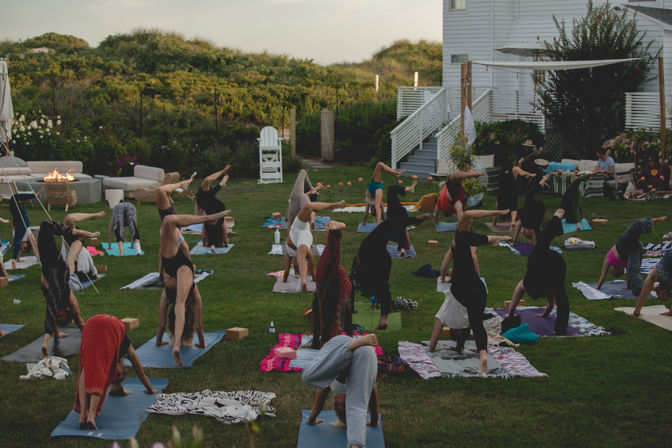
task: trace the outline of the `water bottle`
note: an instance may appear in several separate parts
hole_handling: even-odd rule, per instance
[[[268,329],[268,332],[271,334],[275,334],[275,327],[273,322],[272,320]]]
[[[279,229],[276,228],[274,235],[274,243],[276,244],[280,244],[280,234]]]

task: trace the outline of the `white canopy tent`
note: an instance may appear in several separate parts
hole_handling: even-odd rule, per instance
[[[11,121],[14,116],[9,81],[7,61],[3,59],[0,59],[0,141],[4,147],[2,154],[6,153],[8,150],[8,143],[11,136]]]
[[[541,71],[586,69],[634,61],[638,58],[628,58],[626,59],[592,60],[564,61],[543,61],[529,62],[487,61],[473,61],[472,63],[489,67],[515,69],[525,69]]]
[[[534,57],[541,54],[543,54],[547,51],[542,40],[536,39],[538,40],[521,42],[514,44],[507,45],[496,49],[496,51],[507,54],[526,57]]]

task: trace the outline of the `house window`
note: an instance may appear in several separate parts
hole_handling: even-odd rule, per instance
[[[460,64],[469,62],[469,55],[467,54],[454,54],[452,55],[451,56],[451,64]]]
[[[466,8],[466,0],[450,0],[450,9],[453,10],[465,10]]]

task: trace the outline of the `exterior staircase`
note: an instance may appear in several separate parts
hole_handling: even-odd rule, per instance
[[[429,136],[422,144],[422,148],[416,149],[413,155],[409,156],[406,162],[400,162],[400,169],[407,169],[403,176],[409,176],[416,175],[421,179],[431,176],[436,170],[437,148],[437,138],[434,136]]]

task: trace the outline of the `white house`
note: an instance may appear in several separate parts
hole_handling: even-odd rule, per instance
[[[461,64],[467,61],[529,62],[533,60],[532,50],[525,56],[520,55],[524,49],[543,48],[542,41],[553,39],[558,33],[553,18],[564,21],[571,30],[572,20],[584,17],[587,11],[587,0],[443,0],[443,72],[441,88],[427,88],[420,97],[414,88],[399,88],[398,118],[410,117],[393,132],[392,164],[396,163],[419,146],[427,151],[419,141],[435,135],[439,139],[435,148],[430,141],[430,151],[436,151],[436,158],[445,158],[447,149],[459,131]],[[486,121],[518,118],[538,123],[543,129],[545,121],[535,106],[534,84],[531,70],[502,69],[473,64],[472,69],[472,83],[474,91],[474,115],[477,120]],[[666,94],[672,94],[672,0],[613,0],[609,2],[614,8],[625,9],[637,17],[640,29],[646,31],[646,40],[653,40],[652,53],[660,51],[665,62]],[[646,100],[655,106],[659,80],[653,78],[643,89],[653,94]],[[444,115],[442,120],[428,118],[431,111]],[[409,171],[425,174],[410,163]],[[595,5],[604,4],[607,0],[594,0]],[[654,121],[657,110],[647,116]]]

